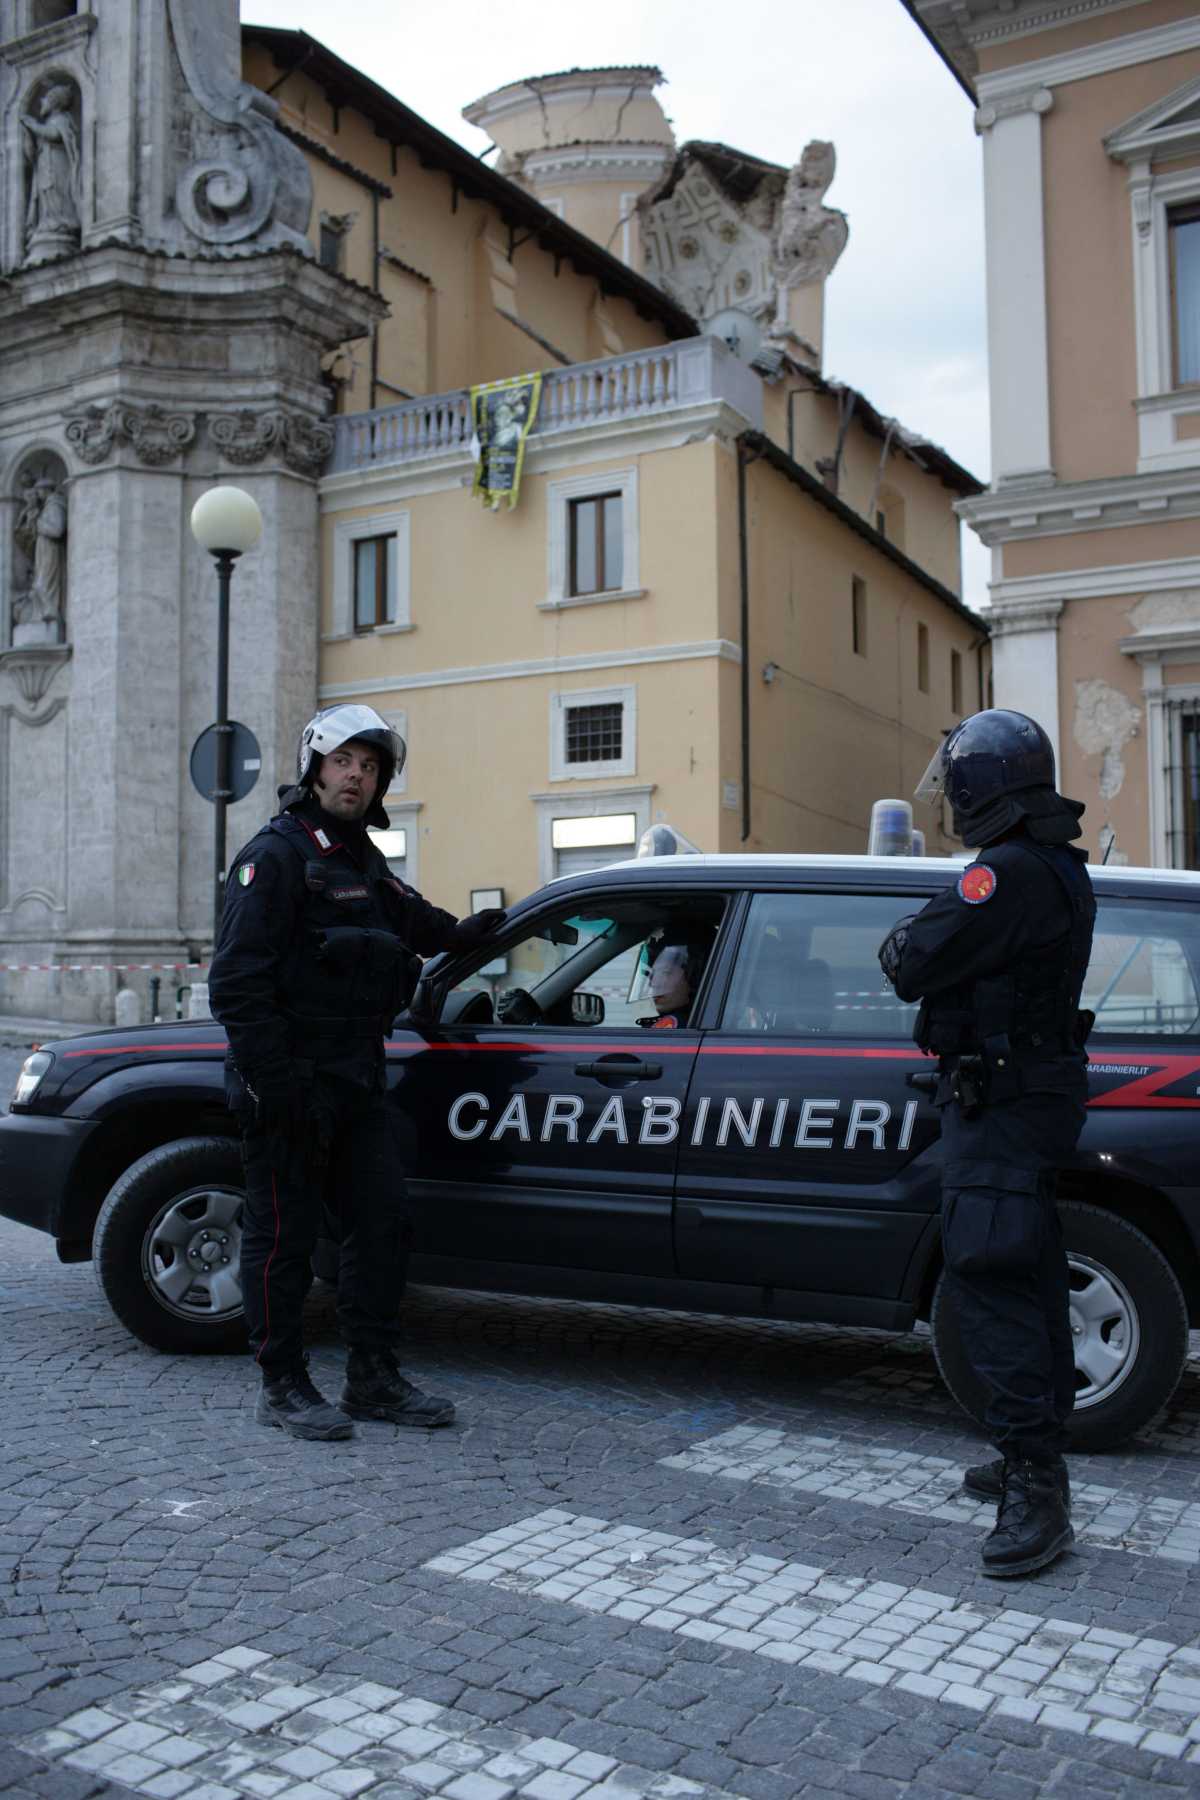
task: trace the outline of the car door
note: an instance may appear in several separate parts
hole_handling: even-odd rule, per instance
[[[660,1030],[638,1022],[656,1016],[647,992],[647,947],[679,911],[672,896],[639,894],[634,900],[562,901],[492,946],[450,988],[439,1025],[422,1033],[405,1056],[396,1097],[417,1128],[411,1190],[419,1250],[442,1256],[641,1274],[672,1273],[672,1206],[681,1117],[700,1036],[688,1027]],[[711,945],[723,902],[701,903],[702,929]]]
[[[938,1131],[930,1096],[907,1085],[908,1074],[930,1067],[910,1039],[915,1009],[901,1004],[881,977],[876,949],[898,917],[919,909],[926,896],[825,889],[751,894],[717,1028],[705,1035],[688,1095],[679,1159],[675,1235],[679,1274],[697,1279],[752,1282],[806,1293],[897,1297],[914,1249],[938,1203],[937,1171],[930,1150]]]

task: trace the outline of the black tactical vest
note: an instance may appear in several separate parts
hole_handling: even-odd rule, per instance
[[[295,1055],[317,1054],[326,1061],[330,1051],[342,1047],[354,1057],[354,1045],[368,1039],[378,1048],[397,1014],[409,1000],[419,963],[396,932],[402,910],[397,884],[380,852],[371,844],[361,871],[346,854],[326,854],[303,822],[285,813],[266,828],[280,836],[303,865],[303,890],[299,926],[281,967],[279,988],[282,1008],[295,1030]]]
[[[1095,915],[1095,900],[1083,858],[1068,848],[1025,841],[1021,847],[1052,871],[1068,903],[1068,928],[1048,944],[1028,947],[1006,971],[929,997],[922,1005],[914,1035],[920,1047],[938,1055],[983,1055],[992,1066],[1048,1061],[1080,1051],[1091,1019],[1078,1008],[1090,957]]]

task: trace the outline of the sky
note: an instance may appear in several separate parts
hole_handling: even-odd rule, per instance
[[[475,153],[487,147],[487,136],[461,119],[462,106],[510,80],[576,66],[656,63],[668,80],[657,93],[679,140],[713,138],[789,166],[813,137],[833,140],[838,172],[826,199],[849,218],[850,242],[826,289],[825,373],[860,388],[881,413],[934,440],[985,482],[989,476],[981,157],[969,100],[898,0],[602,0],[519,0],[508,6],[477,0],[431,5],[403,0],[242,0],[242,21],[306,30]],[[975,607],[986,603],[989,556],[969,529],[963,528],[964,596]]]

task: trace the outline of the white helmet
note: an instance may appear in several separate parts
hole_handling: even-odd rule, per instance
[[[309,794],[322,757],[351,741],[365,742],[379,752],[381,765],[378,787],[364,821],[368,826],[386,828],[388,821],[381,799],[404,766],[406,755],[405,740],[371,707],[359,704],[340,704],[320,711],[306,724],[300,736],[297,755],[297,787],[283,801],[286,806]]]

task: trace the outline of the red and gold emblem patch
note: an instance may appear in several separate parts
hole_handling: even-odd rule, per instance
[[[961,899],[972,905],[980,904],[991,898],[996,889],[997,881],[993,870],[986,864],[975,864],[964,871],[957,884],[957,890]]]

